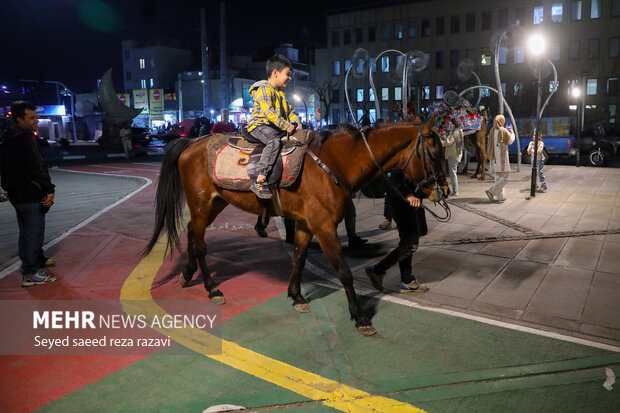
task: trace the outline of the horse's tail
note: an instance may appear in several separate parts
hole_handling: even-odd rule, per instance
[[[151,239],[143,251],[143,255],[147,255],[152,250],[165,226],[168,239],[167,238],[166,254],[170,250],[179,245],[179,233],[178,229],[182,220],[182,210],[185,201],[178,164],[178,160],[180,156],[191,144],[191,140],[184,138],[180,138],[171,142],[167,145],[166,152],[161,167],[156,196],[156,209],[155,213],[156,217],[154,231]]]

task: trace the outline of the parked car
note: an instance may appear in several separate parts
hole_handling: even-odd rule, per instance
[[[151,139],[151,133],[149,129],[145,127],[131,127],[132,145],[135,147],[146,147],[150,143]]]
[[[579,138],[579,146],[582,153],[588,153],[596,148],[599,141],[605,141],[611,146],[610,151],[610,155],[613,156],[620,155],[620,129],[616,127],[604,127],[599,125],[582,131]]]

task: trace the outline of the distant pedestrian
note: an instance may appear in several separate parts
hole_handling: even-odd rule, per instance
[[[236,132],[236,127],[229,119],[229,113],[228,109],[223,109],[221,112],[221,120],[214,124],[211,130],[211,133],[225,133]]]
[[[508,150],[508,146],[514,142],[516,136],[512,132],[505,128],[505,117],[502,115],[497,115],[494,120],[494,124],[489,133],[487,147],[487,155],[490,162],[490,171],[495,177],[495,181],[494,185],[485,191],[486,194],[491,202],[501,202],[505,201],[505,186],[509,180],[510,172],[511,173]]]
[[[123,148],[125,158],[129,158],[132,145],[131,130],[129,126],[124,126],[126,127],[121,128],[119,132],[120,137],[122,146]]]
[[[448,165],[448,169],[450,180],[450,184],[452,188],[451,196],[458,196],[458,184],[457,169],[463,155],[463,123],[457,118],[452,120],[455,126],[453,131],[448,135],[446,139],[442,139],[442,144],[444,147],[445,155]]]
[[[538,136],[538,146],[536,160],[536,166],[537,168],[542,190],[545,191],[547,190],[547,186],[546,179],[544,172],[544,166],[545,158],[544,145],[541,133],[539,131]],[[536,133],[535,131],[532,140],[529,144],[527,150],[528,154],[529,154],[532,166],[534,165],[534,142]]]
[[[0,171],[2,182],[2,187],[7,191],[9,200],[15,209],[20,233],[18,245],[19,256],[21,260],[22,283],[23,287],[49,283],[56,281],[56,276],[47,274],[44,267],[53,264],[53,260],[45,256],[42,248],[44,240],[45,224],[45,217],[50,207],[54,204],[55,188],[51,181],[48,170],[36,141],[35,133],[38,129],[38,118],[35,105],[26,101],[16,101],[11,107],[12,118],[16,124],[10,130],[6,132],[0,150]]]

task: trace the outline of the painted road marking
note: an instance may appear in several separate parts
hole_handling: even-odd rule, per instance
[[[180,332],[157,327],[156,330],[192,350],[198,353],[266,381],[338,410],[349,412],[402,412],[421,413],[425,411],[409,404],[385,397],[373,395],[355,388],[298,368],[247,349],[233,342],[227,341],[199,329],[185,329]],[[124,311],[131,315],[144,314],[148,317],[166,315],[165,311],[155,303],[151,294],[151,287],[156,274],[164,259],[166,236],[164,235],[156,244],[150,254],[137,265],[125,282],[121,290],[120,298]],[[221,342],[221,355],[216,353]],[[187,217],[187,207],[183,213]]]
[[[155,169],[153,169],[137,168],[128,166],[118,167],[106,165],[88,165],[92,167],[111,169],[118,169],[129,172],[134,171],[159,172],[159,168]]]

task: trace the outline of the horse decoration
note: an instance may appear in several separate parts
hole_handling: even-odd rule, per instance
[[[292,185],[278,190],[282,215],[286,218],[296,221],[295,244],[288,295],[292,299],[294,309],[299,312],[310,312],[310,307],[300,288],[302,275],[310,241],[315,236],[345,289],[350,314],[359,332],[364,335],[374,335],[376,331],[367,315],[363,312],[354,290],[352,274],[343,256],[336,230],[337,224],[343,219],[345,206],[353,193],[375,179],[385,170],[401,169],[407,178],[423,192],[428,199],[447,208],[445,197],[448,192],[448,184],[446,180],[444,154],[439,137],[433,132],[434,118],[422,126],[398,125],[364,131],[339,131],[323,142],[318,139],[310,139],[304,153],[304,161],[298,178]],[[274,206],[259,199],[251,191],[227,189],[216,184],[208,171],[209,144],[216,134],[193,140],[180,138],[169,144],[161,168],[156,197],[156,220],[153,235],[144,251],[146,255],[153,249],[164,228],[167,235],[167,251],[179,246],[179,228],[181,224],[184,198],[189,208],[190,220],[187,226],[188,260],[179,277],[182,287],[187,285],[199,266],[202,273],[204,285],[213,304],[225,304],[224,296],[211,276],[206,260],[205,230],[228,204],[258,215],[264,212],[271,216],[277,215]]]
[[[485,180],[486,173],[485,168],[487,158],[486,151],[486,137],[487,131],[486,110],[480,111],[472,107],[468,101],[460,97],[457,102],[451,102],[454,106],[442,101],[436,101],[429,106],[429,113],[437,118],[435,125],[435,131],[442,136],[448,136],[454,129],[454,125],[453,120],[458,118],[463,123],[464,147],[469,153],[476,154],[477,162],[477,168],[471,178],[476,178],[480,172],[480,180]],[[467,171],[467,163],[464,170]]]

